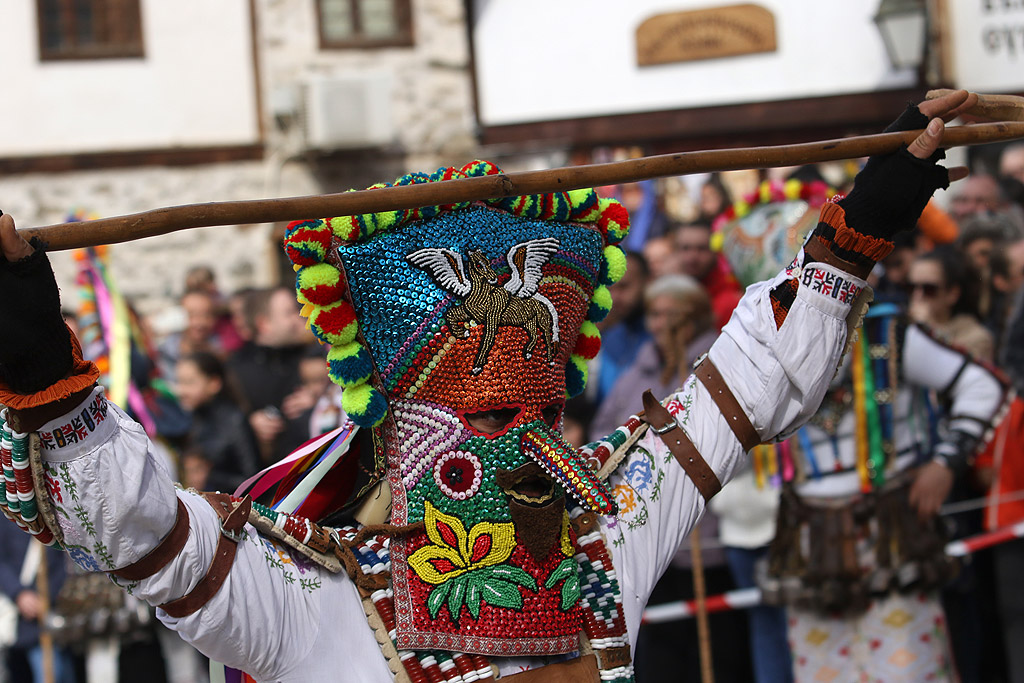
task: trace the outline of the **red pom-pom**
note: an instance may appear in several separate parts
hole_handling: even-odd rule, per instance
[[[580,334],[577,339],[575,348],[573,353],[589,360],[596,357],[601,347],[601,338],[598,336],[591,336]]]

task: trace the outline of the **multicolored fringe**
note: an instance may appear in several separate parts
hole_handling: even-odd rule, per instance
[[[110,400],[118,405],[125,406],[144,428],[151,438],[157,435],[157,421],[146,399],[146,392],[153,391],[167,398],[173,397],[170,387],[159,377],[150,377],[147,386],[140,386],[133,380],[131,364],[134,349],[149,358],[154,358],[156,354],[136,315],[119,291],[108,269],[108,249],[102,246],[75,250],[73,256],[78,266],[79,332],[85,358],[95,362],[100,372],[100,380]]]
[[[339,502],[334,490],[337,483],[329,474],[350,464],[349,460],[358,456],[351,450],[352,442],[360,428],[350,421],[337,428],[305,443],[282,460],[257,473],[241,484],[235,491],[236,496],[250,495],[254,500],[258,499],[275,512],[296,513],[311,519],[323,519],[334,511]],[[358,490],[355,497],[361,496],[363,492]]]
[[[444,205],[294,222],[288,226],[283,245],[295,268],[297,298],[311,330],[320,341],[333,346],[327,358],[330,380],[345,388],[341,406],[355,423],[364,427],[375,426],[383,420],[388,408],[369,354],[361,341],[357,313],[348,298],[344,279],[331,251],[332,244],[364,242],[377,232],[396,229],[408,224],[469,206],[468,201]],[[489,206],[526,218],[563,222],[595,224],[605,239],[598,284],[591,298],[589,309],[566,367],[566,393],[568,397],[579,395],[585,388],[587,377],[587,361],[595,357],[600,347],[600,334],[596,326],[610,311],[612,301],[608,286],[618,281],[625,273],[626,261],[623,251],[616,245],[628,234],[629,222],[627,211],[617,200],[599,197],[593,188],[566,192],[490,199],[485,201]],[[488,161],[474,161],[458,169],[453,167],[441,168],[431,175],[416,172],[397,179],[393,185],[399,186],[502,174],[498,167]],[[390,186],[378,183],[370,190]]]
[[[892,449],[892,402],[894,393],[889,360],[892,346],[888,343],[875,344],[869,340],[876,339],[879,331],[884,333],[883,339],[888,340],[891,318],[865,319],[865,329],[855,342],[852,358],[854,408],[856,419],[856,467],[860,477],[861,491],[866,492],[885,484],[885,467]],[[869,330],[869,326],[877,328]]]
[[[5,516],[46,546],[58,545],[52,531],[42,522],[39,512],[31,468],[29,434],[13,432],[7,423],[7,407],[0,411],[0,461],[2,465],[5,487],[5,495],[0,498],[0,506]]]

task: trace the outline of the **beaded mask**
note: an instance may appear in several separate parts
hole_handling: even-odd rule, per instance
[[[582,625],[577,565],[566,505],[579,505],[603,514],[615,514],[613,497],[588,463],[561,438],[559,426],[565,398],[583,391],[587,360],[596,354],[601,341],[595,324],[611,309],[607,285],[622,277],[625,257],[615,245],[628,230],[628,218],[618,202],[599,198],[592,189],[294,223],[289,227],[285,246],[297,268],[297,292],[315,335],[333,346],[327,358],[332,379],[343,386],[343,407],[357,424],[372,429],[382,472],[392,488],[392,524],[425,523],[422,530],[392,539],[391,550],[398,647],[411,649],[434,648],[498,655],[553,654],[575,650]],[[406,176],[397,185],[501,173],[488,162],[475,162],[463,168]]]

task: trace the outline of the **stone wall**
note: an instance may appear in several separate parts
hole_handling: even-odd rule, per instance
[[[354,51],[321,51],[318,46],[315,10],[310,0],[258,0],[258,70],[262,92],[266,153],[263,161],[186,167],[149,167],[0,177],[0,207],[25,227],[62,222],[72,210],[81,209],[99,216],[115,216],[180,204],[303,195],[359,188],[414,170],[429,170],[443,164],[461,164],[480,155],[475,140],[469,55],[462,3],[457,0],[413,0],[415,47]],[[212,266],[222,291],[229,293],[240,288],[275,284],[279,276],[279,247],[271,238],[281,227],[263,224],[198,229],[111,246],[111,269],[121,289],[144,315],[152,316],[162,332],[180,325],[180,318],[172,314],[187,270],[196,265]],[[294,89],[309,75],[342,73],[369,69],[388,71],[394,84],[392,106],[397,132],[395,143],[381,150],[322,155],[304,151],[299,121],[274,117],[274,91]],[[75,307],[73,262],[69,253],[53,253],[52,258],[68,308]]]

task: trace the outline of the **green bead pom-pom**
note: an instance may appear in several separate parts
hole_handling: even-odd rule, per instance
[[[332,347],[327,356],[327,360],[330,377],[336,383],[343,386],[350,386],[363,383],[370,377],[373,371],[373,366],[369,354],[363,345],[354,341],[349,343]]]
[[[374,426],[380,423],[386,415],[387,409],[387,403],[382,394],[366,383],[346,387],[342,393],[342,408],[351,419],[358,425],[362,427]]]
[[[579,356],[574,354],[570,358],[566,366],[566,395],[570,398],[580,395],[585,390],[588,374],[586,360]]]
[[[621,248],[614,246],[608,246],[604,248],[600,277],[602,284],[612,284],[619,281],[625,273],[627,265],[627,261],[624,253]]]
[[[596,323],[604,320],[612,308],[613,303],[611,294],[609,288],[604,285],[599,285],[595,290],[589,306],[587,317],[589,320]]]

